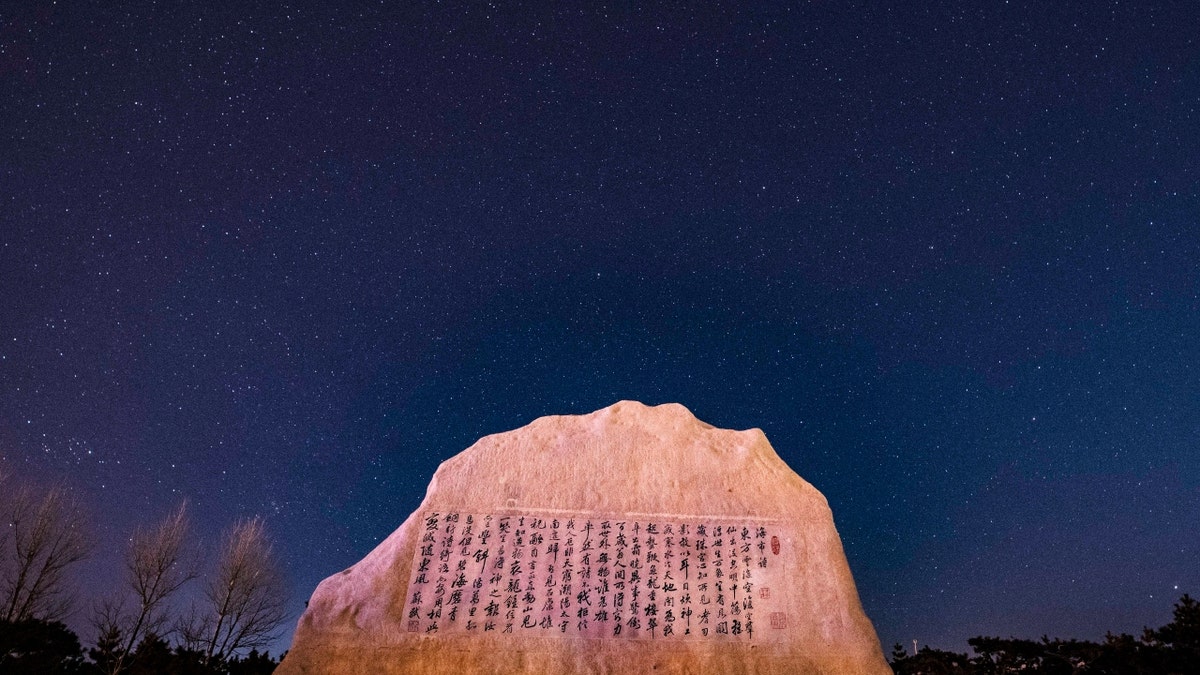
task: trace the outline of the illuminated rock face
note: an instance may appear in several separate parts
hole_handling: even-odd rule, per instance
[[[521,673],[890,673],[871,623],[864,614],[825,498],[780,460],[760,430],[734,431],[711,428],[677,403],[651,407],[627,400],[588,415],[544,417],[521,429],[486,437],[439,467],[418,510],[361,562],[319,584],[302,616],[280,674]]]

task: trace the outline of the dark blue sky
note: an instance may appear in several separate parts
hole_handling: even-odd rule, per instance
[[[545,414],[586,413],[621,399],[681,403],[715,426],[763,429],[783,459],[828,496],[866,609],[886,648],[898,641],[961,649],[973,634],[1092,638],[1167,622],[1174,599],[1200,590],[1200,74],[1199,9],[1188,3],[877,3],[603,7],[320,4],[222,10],[199,4],[23,2],[0,8],[0,456],[23,476],[77,487],[93,512],[103,543],[85,573],[100,587],[114,575],[120,543],[132,528],[188,497],[206,542],[240,516],[266,515],[293,582],[297,612],[317,581],[357,561],[415,509],[436,466],[484,434],[510,430]]]

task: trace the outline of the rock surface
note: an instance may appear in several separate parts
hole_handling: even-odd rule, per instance
[[[523,673],[890,673],[872,625],[863,612],[826,499],[779,458],[760,430],[732,431],[707,426],[678,403],[652,407],[625,401],[587,415],[545,417],[514,431],[488,436],[440,466],[419,509],[360,563],[323,581],[313,594],[278,674]]]

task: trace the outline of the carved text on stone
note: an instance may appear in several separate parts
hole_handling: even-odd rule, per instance
[[[423,634],[508,634],[533,637],[578,637],[630,639],[760,640],[769,631],[783,627],[778,533],[771,522],[683,516],[598,516],[590,514],[424,512],[404,610],[405,629]]]

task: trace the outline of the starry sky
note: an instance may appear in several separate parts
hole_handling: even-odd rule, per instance
[[[205,543],[238,518],[263,514],[288,571],[296,616],[318,581],[356,562],[415,510],[437,465],[484,435],[519,427],[542,415],[587,413],[622,399],[681,403],[716,427],[763,429],[783,459],[828,497],[865,607],[884,644],[919,642],[966,652],[965,638],[979,634],[1091,638],[1163,624],[1182,593],[1200,594],[1200,71],[1199,10],[1190,2],[677,3],[310,3],[12,2],[0,7],[0,462],[26,479],[69,484],[89,507],[101,545],[81,571],[92,589],[116,579],[122,540],[187,497]]]

